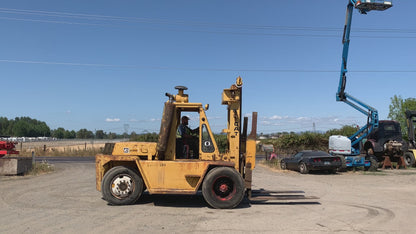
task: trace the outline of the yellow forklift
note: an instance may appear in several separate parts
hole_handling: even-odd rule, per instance
[[[183,86],[174,87],[179,90],[176,95],[165,93],[169,100],[165,101],[158,143],[139,142],[106,143],[103,154],[96,155],[96,189],[102,192],[103,199],[113,205],[125,205],[135,203],[146,189],[149,194],[196,194],[199,190],[208,204],[215,208],[232,208],[240,204],[245,195],[251,197],[252,170],[255,168],[257,112],[252,112],[252,123],[251,132],[247,137],[247,117],[242,122],[242,79],[238,77],[235,84],[222,92],[222,104],[227,106],[227,128],[222,131],[227,134],[228,147],[224,153],[219,151],[205,113],[208,109],[208,105],[189,102],[189,96],[183,92],[188,89]],[[198,147],[193,148],[178,139],[178,128],[181,123],[181,118],[187,114],[197,115],[199,120],[199,130],[193,140]]]

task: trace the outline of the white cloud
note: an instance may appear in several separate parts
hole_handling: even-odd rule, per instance
[[[118,118],[106,118],[106,120],[104,121],[109,122],[120,122],[120,119]]]
[[[284,116],[274,115],[270,117],[263,117],[263,119],[270,120],[284,120],[292,118],[288,116]]]
[[[276,115],[273,116],[268,119],[273,120],[279,120],[283,119],[283,117]]]
[[[161,120],[160,118],[152,118],[143,120],[142,118],[142,120],[133,118],[129,119],[129,122],[134,123],[142,123],[153,122],[157,122]]]

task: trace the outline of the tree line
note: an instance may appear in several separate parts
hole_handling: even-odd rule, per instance
[[[45,122],[36,120],[37,119],[32,119],[28,117],[17,117],[14,119],[10,119],[10,120],[5,117],[0,117],[0,136],[4,136],[27,137],[44,137],[42,136],[48,137],[51,135],[51,131]]]
[[[77,131],[73,130],[67,130],[61,127],[56,129],[51,130],[49,126],[45,122],[30,118],[31,117],[17,117],[14,119],[9,119],[5,117],[0,117],[0,136],[7,137],[11,136],[14,137],[51,137],[59,139],[112,139],[125,138],[130,136],[125,134],[121,135],[111,132],[107,133],[102,130],[96,130],[95,133],[91,131],[84,128]],[[132,135],[136,135],[133,132]]]

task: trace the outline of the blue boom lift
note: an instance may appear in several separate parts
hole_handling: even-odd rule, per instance
[[[368,117],[367,124],[361,128],[354,134],[346,139],[346,137],[343,139],[338,136],[331,136],[330,141],[330,152],[334,154],[340,154],[344,155],[347,167],[351,167],[359,166],[370,167],[371,161],[363,157],[359,157],[361,149],[360,144],[361,141],[378,126],[379,122],[377,110],[369,105],[359,100],[345,92],[346,83],[347,63],[350,39],[350,35],[353,10],[355,8],[363,15],[372,10],[382,11],[392,7],[392,1],[370,0],[348,0],[346,19],[342,41],[343,45],[342,61],[340,79],[338,89],[335,100],[344,102],[351,106]],[[348,141],[348,144],[343,144],[343,142]],[[349,147],[351,149],[345,149],[345,147]]]

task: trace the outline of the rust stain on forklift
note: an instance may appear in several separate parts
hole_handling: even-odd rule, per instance
[[[236,83],[229,88],[222,91],[222,104],[227,106],[227,128],[222,131],[227,134],[228,147],[225,153],[220,153],[209,124],[205,113],[208,109],[208,105],[204,106],[200,103],[190,103],[188,95],[183,92],[188,88],[181,86],[174,87],[179,90],[177,95],[165,93],[169,99],[164,106],[161,123],[158,143],[134,142],[107,143],[103,154],[96,155],[96,189],[102,192],[103,198],[112,204],[119,205],[133,204],[146,188],[150,194],[196,194],[200,189],[208,204],[215,208],[232,208],[238,205],[246,194],[250,197],[251,191],[252,171],[255,165],[257,118],[257,113],[253,111],[251,133],[247,137],[247,116],[242,124],[241,112],[242,96],[242,79],[238,77]],[[198,147],[197,152],[187,151],[186,156],[192,152],[194,158],[182,159],[183,151],[177,140],[177,130],[184,112],[197,114],[199,118],[199,131],[196,137]]]

